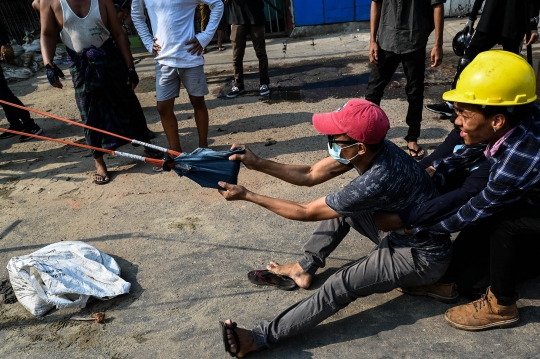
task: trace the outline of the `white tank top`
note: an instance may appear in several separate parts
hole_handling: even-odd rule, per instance
[[[69,48],[79,53],[84,49],[88,48],[92,45],[98,48],[109,38],[110,34],[102,21],[99,6],[99,0],[91,0],[90,12],[82,19],[74,13],[68,4],[66,0],[60,0],[63,14],[63,28],[60,33],[61,38],[64,44]]]

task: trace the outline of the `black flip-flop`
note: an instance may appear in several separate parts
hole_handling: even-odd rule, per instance
[[[93,182],[98,185],[103,185],[109,183],[111,180],[109,173],[107,172],[105,176],[101,175],[97,173],[96,173],[92,176],[98,176],[102,178],[102,181],[96,181],[95,177],[93,180]]]
[[[240,342],[238,336],[234,330],[237,326],[236,322],[231,322],[231,326],[227,326],[227,324],[223,322],[219,322],[222,335],[222,337],[224,345],[225,350],[229,355],[233,357],[237,357],[236,353],[231,352],[230,344],[229,344],[227,336],[227,329],[231,329],[235,339],[236,343],[237,352],[240,352]]]
[[[422,147],[419,146],[417,150],[413,149],[414,148],[407,147],[412,158],[418,161],[423,159],[425,156],[425,150],[424,153],[422,155],[418,155],[418,153],[423,151]],[[415,156],[412,155],[414,152]]]
[[[268,270],[255,270],[248,273],[248,280],[252,283],[257,285],[266,286],[274,286],[279,289],[287,291],[292,290],[296,288],[296,283],[290,278],[279,275],[272,272]]]

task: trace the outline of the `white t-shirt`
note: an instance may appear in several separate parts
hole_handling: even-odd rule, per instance
[[[206,47],[212,39],[224,11],[224,6],[222,0],[133,0],[131,16],[137,31],[143,43],[149,52],[152,52],[153,38],[157,38],[156,43],[161,46],[161,51],[155,59],[160,64],[178,68],[191,68],[205,64],[202,55],[192,55],[187,50],[192,46],[185,43],[196,36],[201,46]],[[204,31],[196,35],[194,25],[195,14],[200,3],[208,4],[211,12],[208,25]],[[145,7],[150,19],[153,34],[151,34],[146,24],[144,12]]]

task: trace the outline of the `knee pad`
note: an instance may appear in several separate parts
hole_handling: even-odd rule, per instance
[[[454,89],[461,73],[465,68],[465,67],[469,65],[472,60],[466,56],[462,56],[459,60],[457,69],[452,85],[452,89]]]
[[[465,56],[461,57],[458,63],[457,71],[457,75],[459,78],[459,74],[465,69],[465,67],[469,65],[472,60],[472,59],[469,58]]]

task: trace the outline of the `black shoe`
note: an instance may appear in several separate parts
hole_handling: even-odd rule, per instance
[[[245,91],[243,88],[241,89],[236,86],[233,86],[231,90],[226,96],[228,98],[234,98],[246,92]]]
[[[449,117],[453,115],[454,111],[453,106],[446,102],[443,103],[427,105],[425,105],[425,108],[430,111],[439,114]]]
[[[0,134],[0,140],[5,139],[6,139],[13,137],[18,135],[8,132],[3,132],[5,133]],[[23,131],[23,128],[15,127],[14,127],[10,125],[8,129],[10,130],[17,131]]]
[[[154,139],[156,136],[154,132],[147,128],[147,132],[149,140],[150,139]]]
[[[42,133],[44,131],[36,124],[35,123],[32,127],[24,129],[22,132],[28,133],[34,135],[38,135]],[[22,135],[19,140],[21,142],[25,142],[32,139],[33,137]]]

